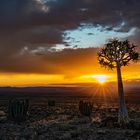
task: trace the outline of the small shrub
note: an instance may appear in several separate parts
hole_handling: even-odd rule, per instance
[[[55,106],[56,103],[55,100],[48,100],[48,106],[52,107]]]
[[[79,103],[79,110],[82,115],[90,117],[91,113],[92,113],[93,105],[91,102],[87,102],[81,101]]]

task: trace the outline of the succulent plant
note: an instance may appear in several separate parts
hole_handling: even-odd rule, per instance
[[[90,117],[91,113],[92,113],[93,105],[91,102],[81,101],[79,103],[79,110],[82,115]]]
[[[28,110],[29,104],[29,100],[27,99],[11,99],[9,102],[8,114],[8,118],[11,120],[15,121],[16,122],[20,122],[26,120]]]

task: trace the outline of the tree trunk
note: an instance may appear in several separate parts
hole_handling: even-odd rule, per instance
[[[121,74],[121,70],[119,64],[117,64],[117,71],[118,85],[118,89],[119,103],[119,111],[118,120],[120,124],[125,124],[129,122],[129,119],[127,109],[126,107],[124,93],[123,88],[123,84]]]

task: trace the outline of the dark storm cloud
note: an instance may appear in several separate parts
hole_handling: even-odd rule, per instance
[[[66,61],[64,53],[66,51],[59,52],[58,54],[49,52],[45,57],[28,53],[29,54],[21,54],[26,46],[28,47],[27,52],[36,49],[41,46],[48,48],[52,47],[56,44],[63,44],[63,32],[67,30],[75,29],[82,25],[80,23],[89,23],[95,26],[100,25],[106,27],[107,30],[112,30],[113,28],[119,26],[122,22],[124,25],[118,30],[125,33],[134,27],[138,29],[138,32],[132,38],[135,42],[139,43],[140,35],[139,31],[140,27],[140,9],[139,11],[140,4],[140,0],[45,0],[1,0],[0,3],[0,71],[17,72],[34,72],[53,73],[63,71],[55,68],[62,65],[63,69],[69,69],[72,63],[77,62],[72,58],[74,54],[76,54],[74,58],[77,59],[77,53],[73,53],[76,51],[68,50],[66,54],[70,57]],[[81,51],[78,48],[79,53],[78,56],[82,55]],[[83,61],[86,61],[85,57],[83,57]],[[75,63],[75,67],[79,64]],[[45,69],[42,65],[46,65]],[[87,50],[87,54],[89,53]],[[47,68],[46,63],[48,66]]]
[[[134,26],[139,26],[139,19],[140,11],[139,13],[140,1],[138,0],[117,0],[119,1],[113,0],[51,0],[43,4],[38,4],[40,3],[35,0],[11,0],[13,1],[5,0],[1,0],[0,3],[0,21],[1,27],[14,27],[15,25],[15,28],[19,27],[23,28],[24,27],[48,25],[54,26],[60,26],[58,25],[69,27],[75,27],[79,25],[79,23],[88,21],[93,23],[95,24],[110,25],[115,25],[123,20],[129,25]],[[43,5],[49,8],[47,12],[43,12]]]

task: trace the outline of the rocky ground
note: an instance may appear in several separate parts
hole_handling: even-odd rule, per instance
[[[108,105],[104,104],[98,104],[94,103],[94,106],[91,118],[85,117],[80,114],[78,108],[78,103],[67,103],[57,103],[55,107],[48,107],[47,104],[31,104],[29,109],[27,121],[18,124],[7,119],[7,107],[3,105],[0,106],[0,140],[140,140],[140,105],[128,104],[129,114],[131,119],[131,124],[124,128],[124,127],[120,128],[117,123],[117,116],[118,110],[117,106],[112,104]]]

